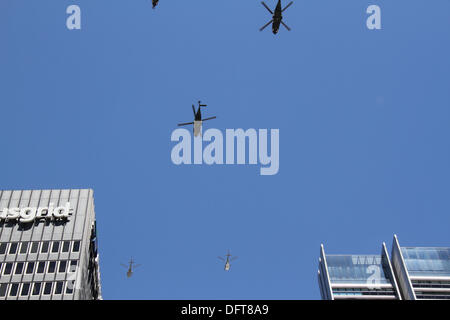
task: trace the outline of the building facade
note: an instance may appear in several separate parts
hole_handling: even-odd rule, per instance
[[[390,260],[384,243],[383,242],[381,255],[326,255],[323,245],[321,245],[318,276],[320,290],[322,299],[327,300],[360,299],[378,300],[379,299],[401,299]]]
[[[96,223],[94,206],[93,189],[71,189],[69,190],[24,190],[0,191],[0,300],[80,300],[101,299],[101,291]]]
[[[383,242],[381,255],[325,255],[324,245],[321,245],[319,263],[318,279],[322,299],[330,300],[345,299],[397,299],[412,300],[435,299],[450,299],[450,248],[420,247],[401,247],[395,234],[390,259],[385,245]]]

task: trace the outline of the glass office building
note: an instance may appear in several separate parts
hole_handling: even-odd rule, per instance
[[[395,235],[392,250],[393,262],[396,266],[395,270],[405,299],[417,300],[428,299],[450,299],[450,248],[426,247],[400,247],[398,239]]]
[[[381,255],[326,255],[323,245],[321,247],[321,255],[319,261],[319,265],[318,278],[322,299],[332,300],[345,299],[400,299],[397,285],[388,255],[384,243],[383,243]]]
[[[101,299],[101,290],[93,193],[92,189],[72,190],[26,190],[0,191],[0,300],[68,300]]]
[[[391,256],[391,260],[383,242],[381,255],[326,255],[323,244],[320,250],[318,278],[322,299],[332,300],[343,299],[403,299],[407,300],[430,299],[450,299],[450,248],[422,247],[401,247],[397,238],[394,234]]]

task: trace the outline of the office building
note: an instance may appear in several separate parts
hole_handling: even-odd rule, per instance
[[[80,300],[101,299],[101,292],[96,224],[94,207],[93,190],[89,189],[77,190],[26,190],[0,191],[0,300]]]
[[[321,244],[319,263],[318,280],[322,299],[329,300],[356,299],[401,299],[386,247],[383,242],[381,254],[377,255],[331,255],[325,254],[324,246]]]
[[[395,234],[390,258],[383,242],[381,255],[331,255],[325,254],[325,247],[321,244],[318,277],[320,290],[322,299],[328,300],[349,299],[397,299],[412,300],[435,299],[450,299],[450,248],[424,247],[401,247]]]

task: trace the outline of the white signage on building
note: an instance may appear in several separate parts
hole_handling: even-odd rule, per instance
[[[70,202],[66,202],[65,206],[54,207],[54,204],[52,203],[47,207],[38,207],[10,208],[3,208],[3,210],[0,210],[0,221],[17,221],[25,223],[30,222],[37,220],[43,219],[56,220],[67,220],[73,211],[70,207]]]

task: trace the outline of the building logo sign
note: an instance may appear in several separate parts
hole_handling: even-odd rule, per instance
[[[3,210],[0,210],[0,221],[17,221],[23,223],[27,223],[42,219],[49,220],[68,220],[73,211],[70,206],[70,202],[66,202],[65,206],[54,207],[54,204],[52,203],[47,207],[38,207],[10,208],[3,208]]]

